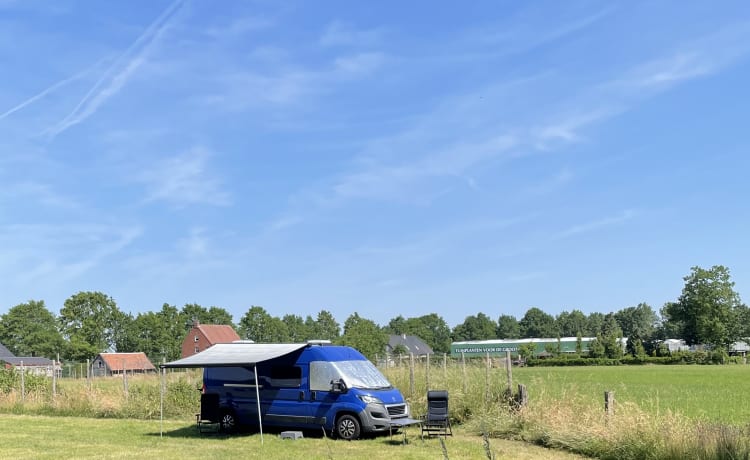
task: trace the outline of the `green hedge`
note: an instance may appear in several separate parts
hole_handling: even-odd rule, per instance
[[[707,352],[697,351],[699,352],[675,352],[668,356],[649,356],[635,357],[628,355],[618,359],[602,358],[591,358],[579,356],[563,356],[551,358],[531,358],[526,361],[526,365],[539,367],[544,366],[554,367],[565,366],[606,366],[629,365],[652,364],[698,364],[702,365],[717,364],[743,364],[743,358],[736,356],[729,357],[723,351]]]

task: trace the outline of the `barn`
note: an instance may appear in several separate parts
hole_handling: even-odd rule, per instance
[[[134,352],[130,353],[101,353],[97,355],[92,364],[92,376],[97,377],[120,375],[126,372],[130,374],[143,373],[155,373],[156,369],[154,366],[143,352]]]

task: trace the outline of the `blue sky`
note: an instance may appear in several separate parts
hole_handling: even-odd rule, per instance
[[[750,6],[745,2],[497,2],[298,2],[200,1],[63,2],[0,0],[0,313],[29,299],[44,300],[54,313],[71,294],[85,290],[105,291],[126,312],[158,311],[163,303],[223,306],[238,320],[254,304],[277,316],[331,311],[341,324],[354,311],[383,325],[398,314],[409,317],[438,312],[452,327],[473,313],[522,315],[532,305],[552,314],[571,309],[610,312],[645,301],[657,309],[678,296],[691,266],[728,265],[740,296],[750,289],[748,121],[750,117]]]

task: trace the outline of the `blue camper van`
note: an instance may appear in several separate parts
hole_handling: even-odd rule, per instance
[[[217,395],[222,427],[230,431],[240,425],[259,426],[259,413],[263,427],[270,426],[320,430],[321,426],[335,437],[346,439],[357,439],[363,433],[387,432],[395,426],[408,424],[410,420],[409,407],[402,395],[367,358],[351,347],[314,343],[309,343],[287,354],[249,366],[205,367],[203,378],[203,393]]]

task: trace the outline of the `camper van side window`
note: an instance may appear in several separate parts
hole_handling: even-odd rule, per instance
[[[217,367],[215,368],[207,368],[207,374],[211,380],[233,384],[235,383],[246,384],[255,384],[255,377],[252,369],[240,367]]]
[[[273,366],[270,370],[270,377],[267,382],[272,387],[280,388],[289,387],[295,388],[301,386],[301,368],[297,366]]]

